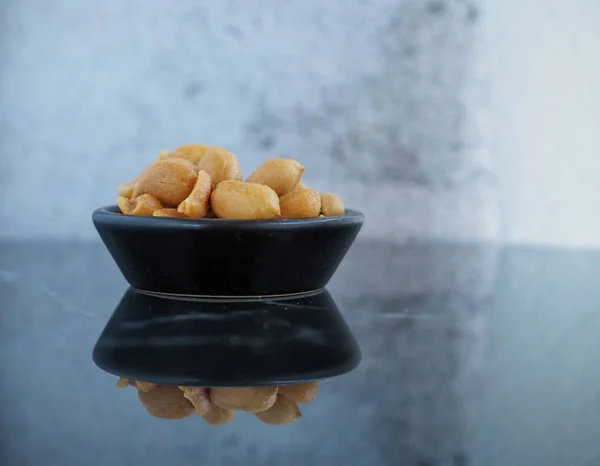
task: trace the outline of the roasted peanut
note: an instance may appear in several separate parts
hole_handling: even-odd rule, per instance
[[[318,381],[312,381],[310,382],[305,382],[279,386],[278,393],[298,403],[308,403],[314,400],[318,393]]]
[[[135,184],[135,188],[133,194],[133,198],[143,194],[151,194],[161,201],[165,206],[174,207],[178,206],[191,193],[197,178],[197,172],[193,164],[186,160],[178,158],[170,158],[154,162],[142,172]]]
[[[267,186],[260,184],[237,181],[223,181],[216,187],[211,196],[211,207],[216,216],[223,219],[271,219],[280,217],[280,212],[279,199],[274,191]]]
[[[300,181],[297,184],[292,191],[298,191],[306,189],[309,189],[305,184]]]
[[[210,177],[206,171],[199,170],[197,180],[191,193],[178,207],[177,211],[186,216],[192,218],[202,218],[206,216],[209,210],[209,203],[213,185]]]
[[[239,162],[236,156],[230,152],[219,147],[212,147],[207,150],[205,155],[198,164],[198,170],[206,170],[215,186],[216,186],[221,182],[227,180],[233,180],[240,181],[242,178],[241,170]]]
[[[333,193],[318,193],[304,185],[301,181],[305,168],[294,159],[277,158],[269,160],[261,165],[243,183],[239,161],[235,155],[220,147],[211,147],[201,144],[186,144],[172,151],[166,150],[160,151],[159,160],[151,164],[134,181],[120,185],[117,189],[120,196],[117,202],[123,213],[134,215],[151,215],[159,217],[243,219],[309,218],[340,216],[345,214],[344,205],[339,196]],[[142,198],[143,194],[154,197]]]
[[[318,217],[321,211],[321,197],[317,191],[309,189],[303,189],[301,190],[295,190],[280,197],[280,209],[282,218],[314,218]]]
[[[188,417],[194,413],[194,406],[184,396],[183,392],[176,386],[159,385],[149,392],[143,392],[138,389],[138,397],[143,405],[149,413],[155,417],[166,419],[180,419]]]
[[[222,408],[229,409],[236,409],[255,413],[267,410],[274,404],[277,398],[277,386],[265,386],[263,387],[216,387],[210,389],[210,397],[213,402]]]
[[[337,194],[333,193],[321,193],[321,208],[322,212],[325,217],[340,216],[344,215],[345,211],[343,201]]]
[[[293,423],[301,417],[301,413],[295,401],[279,394],[275,403],[269,409],[255,414],[260,420],[268,424],[277,425],[281,425]]]
[[[177,148],[174,151],[172,156],[185,159],[196,165],[197,165],[205,155],[210,148],[211,147],[201,144],[188,144]]]
[[[143,194],[132,199],[121,197],[117,199],[117,203],[122,213],[129,215],[146,216],[152,216],[154,211],[164,208],[163,206],[157,198],[149,194]]]
[[[186,215],[185,215],[181,213],[175,208],[163,208],[165,209],[160,209],[153,212],[153,216],[156,217],[161,217],[182,218],[186,218]]]
[[[117,191],[118,195],[121,197],[127,198],[131,198],[135,187],[135,183],[126,183],[118,186]]]
[[[294,189],[299,182],[305,169],[300,163],[292,159],[279,158],[275,158],[265,162],[261,165],[250,175],[246,181],[266,185],[270,187],[280,196],[286,194]]]
[[[159,153],[159,160],[162,160],[171,158],[173,154],[172,153],[170,150],[161,150]]]
[[[235,415],[235,411],[223,408],[211,402],[209,411],[201,418],[210,425],[215,426],[219,426],[228,423],[232,421]]]
[[[208,393],[207,389],[203,387],[179,386],[179,388],[183,393],[184,397],[190,401],[194,407],[196,412],[200,416],[204,416],[209,412],[210,404],[211,404]]]

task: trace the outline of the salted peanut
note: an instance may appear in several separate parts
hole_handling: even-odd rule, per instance
[[[130,198],[133,196],[133,192],[135,188],[135,185],[139,177],[139,174],[134,180],[129,183],[125,183],[118,186],[117,188],[117,192],[121,198],[122,197]]]
[[[276,193],[269,187],[261,184],[236,181],[222,181],[212,193],[210,200],[212,210],[218,218],[225,219],[271,219],[280,217],[280,210],[279,199]]]
[[[186,218],[186,215],[185,215],[181,213],[175,208],[163,208],[165,209],[160,209],[153,212],[153,216],[156,217],[161,217],[182,218]]]
[[[232,421],[235,415],[235,411],[223,408],[222,408],[214,403],[211,403],[208,412],[201,418],[210,425],[214,426],[218,426],[226,424]]]
[[[129,215],[146,216],[152,216],[155,211],[163,208],[162,203],[155,197],[149,194],[143,194],[132,199],[128,199],[124,197],[117,198],[117,203],[122,213]]]
[[[172,157],[173,153],[169,150],[161,150],[159,153],[159,160],[163,160]]]
[[[309,189],[305,184],[300,181],[301,182],[298,182],[292,191],[301,191],[299,190]]]
[[[208,393],[207,389],[203,387],[179,386],[179,388],[183,393],[184,397],[190,401],[194,407],[196,412],[200,416],[204,416],[209,412],[210,404],[211,404]]]
[[[177,208],[178,212],[190,218],[202,218],[206,216],[210,208],[210,196],[213,189],[213,184],[209,175],[205,170],[199,170],[197,180],[191,193]]]
[[[305,189],[301,190],[296,190],[284,195],[279,198],[281,214],[282,218],[314,218],[318,217],[321,211],[321,197],[317,191],[309,189]]]
[[[294,189],[299,182],[305,169],[300,163],[292,159],[279,158],[275,158],[265,162],[261,165],[248,177],[247,182],[260,183],[270,187],[280,196],[286,194]]]
[[[177,148],[174,151],[172,156],[185,159],[196,165],[197,165],[206,154],[206,153],[210,148],[209,146],[201,144],[188,144]]]
[[[188,399],[185,398],[183,393],[177,386],[159,385],[149,392],[145,392],[138,390],[138,397],[148,412],[155,417],[166,419],[180,419],[188,417],[194,413],[195,409]]]
[[[322,212],[325,217],[339,216],[344,215],[345,211],[343,201],[337,194],[333,193],[321,193],[321,208]]]
[[[222,408],[247,411],[255,413],[267,410],[274,404],[277,398],[277,386],[266,386],[262,387],[218,387],[210,389],[210,397],[212,401]]]
[[[308,403],[314,400],[318,393],[318,381],[312,381],[310,382],[306,382],[284,385],[279,386],[278,393],[298,403]]]
[[[186,160],[178,158],[168,158],[170,159],[159,160],[154,162],[142,172],[135,184],[135,188],[133,194],[133,198],[143,194],[151,194],[161,201],[165,206],[172,207],[178,206],[191,193],[197,178],[197,171],[193,164]]]
[[[234,180],[239,181],[242,179],[241,168],[237,157],[232,153],[219,147],[210,147],[207,151],[198,164],[198,170],[203,170],[207,172],[216,187],[221,182],[227,180]]]
[[[278,395],[276,401],[270,409],[255,414],[260,420],[268,424],[277,425],[281,425],[293,423],[301,417],[301,413],[295,401],[290,398],[284,396]]]
[[[117,192],[120,197],[131,198],[134,190],[135,184],[133,183],[124,183],[126,184],[122,184],[117,187]]]

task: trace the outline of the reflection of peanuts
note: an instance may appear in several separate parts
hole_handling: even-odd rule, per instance
[[[129,386],[136,387],[139,391],[144,392],[148,392],[154,389],[157,385],[156,383],[137,381],[126,378],[121,377],[117,383],[117,388],[123,388]]]
[[[278,395],[276,401],[270,409],[255,414],[260,420],[268,424],[281,425],[293,423],[301,417],[301,413],[295,401],[285,396]]]
[[[208,412],[201,418],[210,425],[215,426],[219,426],[228,423],[232,421],[235,415],[235,411],[223,408],[222,408],[214,403],[211,403]]]
[[[341,216],[345,213],[343,201],[337,194],[333,193],[321,193],[321,206],[322,212],[325,217],[337,216]]]
[[[159,385],[149,392],[143,392],[138,389],[138,397],[148,412],[155,417],[166,419],[180,419],[188,417],[194,413],[194,406],[184,396],[183,392],[177,386]]]
[[[254,413],[262,421],[268,424],[280,425],[293,423],[302,416],[297,403],[308,403],[313,401],[317,395],[318,381],[303,382],[278,386],[207,388],[206,387],[161,385],[149,382],[143,382],[121,377],[116,384],[118,388],[132,386],[137,388],[138,397],[145,408],[152,416],[165,419],[180,419],[190,416],[194,411],[207,423],[214,426],[226,424],[233,420],[236,409]]]
[[[267,410],[275,403],[277,396],[277,386],[267,386],[263,387],[216,387],[210,389],[210,396],[211,400],[222,408],[242,410],[255,413]]]
[[[133,198],[143,194],[151,194],[161,201],[165,206],[174,207],[178,206],[191,192],[196,181],[197,176],[197,172],[193,164],[187,160],[176,158],[170,158],[154,162],[142,172],[135,184],[135,188],[133,194]]]
[[[117,388],[124,388],[133,384],[131,380],[126,378],[120,377],[116,384]]]
[[[299,182],[305,169],[300,163],[292,159],[279,158],[275,158],[265,162],[261,165],[248,177],[247,182],[260,183],[270,187],[280,196],[286,194],[294,189]]]
[[[280,216],[280,212],[279,199],[274,191],[267,186],[260,184],[236,181],[224,181],[216,187],[211,196],[211,206],[213,211],[217,217],[227,219],[272,219]]]
[[[280,394],[298,403],[308,403],[314,400],[318,393],[318,382],[316,381],[297,383],[279,386],[279,394]]]
[[[198,170],[204,170],[207,172],[216,187],[221,182],[227,180],[235,180],[240,181],[242,178],[241,170],[239,162],[236,156],[232,153],[224,149],[217,147],[211,147],[197,165]]]
[[[194,407],[196,412],[199,416],[203,416],[209,412],[210,405],[210,401],[207,389],[203,387],[179,386],[179,388],[183,393],[184,397],[190,401]]]
[[[318,192],[310,189],[304,189],[302,190],[294,190],[280,197],[279,199],[282,218],[315,218],[319,216],[321,209],[321,198]]]
[[[205,155],[210,148],[211,147],[201,144],[188,144],[177,148],[174,151],[172,156],[185,159],[196,165],[197,165]]]
[[[152,216],[154,211],[164,208],[159,200],[150,194],[143,194],[130,200],[129,198],[121,197],[117,198],[117,203],[122,213],[129,215],[146,216]]]
[[[135,381],[135,385],[139,391],[144,392],[149,392],[158,386],[157,384],[149,382]]]
[[[191,193],[178,207],[177,211],[188,217],[193,218],[202,218],[206,216],[209,210],[209,201],[213,186],[211,179],[207,172],[203,170],[199,170],[197,180]]]
[[[186,215],[182,214],[183,213],[178,212],[178,210],[174,208],[163,208],[165,209],[160,209],[153,212],[153,216],[156,217],[161,217],[182,218],[186,218]]]

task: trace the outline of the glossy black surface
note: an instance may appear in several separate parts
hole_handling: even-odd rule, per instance
[[[172,299],[141,294],[129,288],[97,342],[93,355],[96,364],[110,373],[133,379],[173,385],[230,386],[271,385],[336,376],[354,369],[360,360],[360,352],[354,339],[329,293],[325,291],[302,297],[245,301]]]
[[[289,427],[275,427],[260,423],[252,414],[240,413],[230,425],[214,429],[195,416],[178,422],[153,419],[140,404],[134,389],[115,389],[116,377],[98,369],[89,358],[96,341],[128,286],[103,244],[53,243],[0,243],[0,465],[127,466],[203,465],[218,466],[332,466],[596,466],[600,457],[600,252],[551,249],[496,248],[477,245],[396,244],[359,239],[327,286],[363,351],[361,364],[348,374],[321,381],[318,399],[301,407],[303,418]]]
[[[359,232],[363,222],[363,214],[349,209],[343,217],[295,220],[251,221],[212,219],[185,219],[127,216],[121,214],[116,206],[96,210],[93,215],[93,221],[103,241],[128,282],[136,289],[164,293],[218,296],[258,296],[297,293],[321,289],[327,284]]]

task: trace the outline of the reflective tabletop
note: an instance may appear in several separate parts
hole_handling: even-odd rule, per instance
[[[176,464],[228,465],[261,465],[554,466],[600,466],[600,253],[520,248],[500,249],[485,245],[396,244],[358,240],[327,287],[362,350],[362,363],[350,373],[321,381],[317,399],[302,407],[302,419],[286,427],[259,423],[252,414],[240,413],[230,424],[214,428],[195,416],[175,421],[152,418],[142,407],[133,388],[116,389],[116,377],[100,370],[92,361],[92,349],[128,286],[102,245],[69,243],[0,243],[0,465],[155,465]]]

